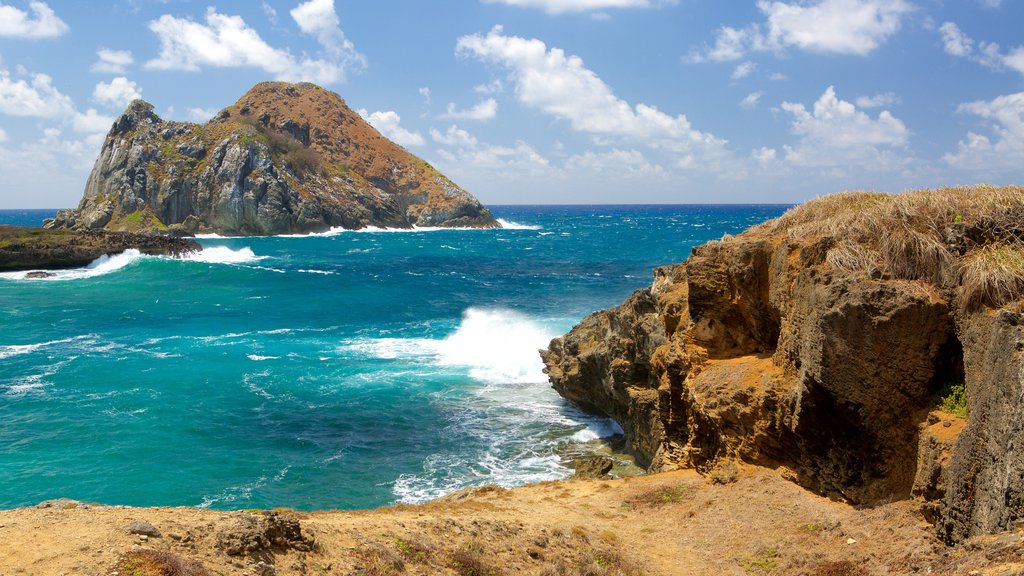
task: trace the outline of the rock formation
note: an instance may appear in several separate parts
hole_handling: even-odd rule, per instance
[[[71,268],[85,266],[103,255],[119,253],[129,249],[136,249],[145,254],[177,256],[200,250],[200,246],[193,240],[168,236],[97,230],[82,231],[62,230],[48,230],[0,225],[0,271]],[[45,277],[51,274],[39,272],[28,277]]]
[[[205,125],[160,120],[150,104],[136,99],[115,123],[106,138],[77,209],[62,211],[44,226],[50,228],[206,232],[234,235],[264,235],[324,231],[331,227],[357,228],[375,226],[407,228],[413,226],[498,227],[490,212],[471,195],[428,164],[381,135],[346,105],[337,94],[308,83],[292,84],[269,82],[256,85],[232,106],[224,109]]]
[[[857,503],[916,497],[942,537],[950,542],[1010,528],[1024,513],[1024,319],[1020,301],[1024,291],[1024,188],[976,187],[889,195],[849,193],[818,199],[738,235],[696,247],[685,263],[656,269],[654,283],[615,308],[594,313],[542,353],[551,382],[562,395],[620,422],[639,461],[656,471],[690,466],[708,474],[734,459],[784,469],[796,482],[821,494]],[[938,398],[959,385],[966,391],[966,420],[937,408]]]

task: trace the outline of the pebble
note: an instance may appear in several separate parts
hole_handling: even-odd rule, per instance
[[[857,540],[853,538],[849,538],[845,541],[849,545],[856,544],[857,542]]]

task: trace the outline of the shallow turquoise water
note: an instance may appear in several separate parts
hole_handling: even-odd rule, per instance
[[[24,280],[21,274],[0,274],[0,509],[58,497],[130,505],[195,505],[222,508],[289,506],[301,509],[374,507],[399,501],[418,502],[471,484],[494,483],[509,486],[570,475],[558,454],[568,446],[615,433],[614,423],[582,414],[550,390],[536,352],[591,311],[618,304],[633,291],[650,283],[652,267],[685,259],[691,247],[782,213],[783,206],[697,206],[555,207],[495,207],[495,215],[514,225],[504,230],[366,231],[302,237],[200,239],[205,251],[186,261],[125,254],[46,280]],[[39,213],[0,212],[0,223],[38,224]]]

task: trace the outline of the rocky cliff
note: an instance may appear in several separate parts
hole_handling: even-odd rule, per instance
[[[799,484],[819,493],[859,504],[914,497],[947,542],[1007,529],[1024,514],[1024,258],[1024,188],[973,187],[892,195],[849,193],[818,199],[738,235],[696,247],[685,263],[656,269],[654,283],[616,308],[592,314],[542,353],[552,385],[564,396],[618,420],[639,460],[655,471],[688,466],[707,473],[735,459],[780,469]],[[962,389],[967,405],[956,406]]]
[[[270,82],[257,85],[205,125],[164,121],[154,113],[152,105],[136,99],[108,133],[78,208],[61,212],[45,225],[50,228],[207,232],[231,235],[261,235],[322,231],[332,227],[357,228],[375,226],[407,228],[413,226],[498,227],[496,220],[475,198],[425,162],[384,137],[348,107],[338,95],[314,85]]]

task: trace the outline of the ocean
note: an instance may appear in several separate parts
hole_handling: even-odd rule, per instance
[[[783,213],[787,205],[495,206],[492,210],[506,227],[499,230],[342,231],[290,237],[199,238],[203,251],[184,260],[122,253],[47,279],[24,279],[24,273],[0,273],[0,509],[62,497],[114,505],[241,508],[350,509],[424,501],[464,487],[490,483],[508,487],[570,476],[569,456],[621,431],[611,420],[584,413],[551,390],[537,352],[592,311],[613,306],[651,282],[653,267],[685,260],[692,247]],[[0,224],[36,225],[56,211],[0,211]]]

